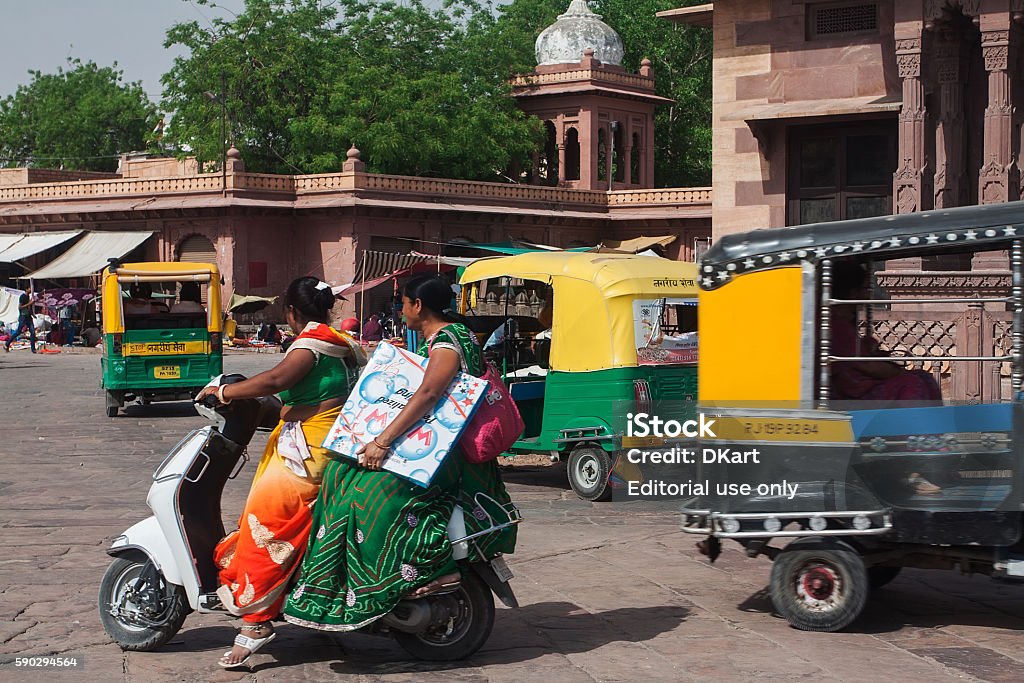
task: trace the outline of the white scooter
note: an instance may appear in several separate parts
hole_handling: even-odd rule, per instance
[[[277,424],[281,403],[274,397],[233,401],[229,406],[219,406],[212,396],[195,405],[200,413],[217,423],[191,432],[169,452],[155,472],[146,502],[154,514],[114,539],[108,553],[115,558],[103,576],[99,594],[99,615],[105,631],[123,650],[150,651],[168,642],[180,629],[189,611],[226,613],[215,592],[218,587],[218,569],[213,560],[214,545],[226,534],[221,517],[221,496],[226,482],[236,476],[247,459],[246,447],[257,429],[271,429]],[[400,602],[392,612],[366,627],[366,631],[391,634],[408,653],[420,659],[436,661],[460,660],[475,653],[489,637],[495,613],[492,591],[509,607],[519,606],[507,581],[513,576],[500,556],[488,562],[468,561],[470,543],[482,536],[519,523],[520,514],[513,504],[505,509],[489,498],[481,508],[500,509],[507,518],[491,521],[489,529],[467,535],[463,510],[456,505],[448,525],[448,535],[463,578],[458,589],[453,592]],[[240,375],[221,375],[211,382],[212,387],[244,380]]]

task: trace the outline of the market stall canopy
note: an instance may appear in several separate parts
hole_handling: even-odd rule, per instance
[[[228,310],[234,313],[241,314],[247,314],[257,312],[276,302],[278,296],[270,297],[264,297],[253,295],[242,295],[233,293],[228,303]]]
[[[13,323],[19,319],[19,302],[21,295],[25,293],[20,290],[4,287],[0,287],[0,322],[7,323]]]
[[[78,230],[71,231],[61,231],[26,233],[0,235],[0,262],[16,262],[46,250],[57,246],[80,235],[84,231]]]
[[[130,232],[89,232],[66,252],[49,264],[30,274],[24,276],[20,279],[53,279],[89,276],[103,269],[111,258],[121,258],[141,244],[152,235],[153,231],[132,231]]]
[[[445,272],[451,271],[455,266],[446,264],[442,261],[440,265],[435,257],[428,257],[417,260],[413,260],[403,267],[393,271],[382,274],[367,280],[357,280],[347,284],[338,286],[332,288],[333,293],[337,296],[345,296],[355,294],[365,290],[369,290],[395,278],[409,275],[440,271]]]
[[[388,277],[396,273],[410,268],[416,264],[425,262],[435,258],[426,255],[373,251],[368,250],[363,252],[352,284],[360,284]]]

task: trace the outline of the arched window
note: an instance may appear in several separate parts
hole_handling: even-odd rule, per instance
[[[549,185],[557,185],[559,176],[558,162],[559,162],[557,143],[557,133],[555,124],[551,121],[545,121],[545,131],[546,135],[545,144],[545,152],[541,162],[541,167],[539,170],[540,177]]]
[[[616,182],[625,182],[624,151],[624,141],[623,126],[620,122],[615,128],[613,134],[613,176]]]
[[[580,180],[580,150],[579,135],[576,128],[569,128],[566,135],[565,148],[565,164],[566,162],[565,177],[566,180]]]

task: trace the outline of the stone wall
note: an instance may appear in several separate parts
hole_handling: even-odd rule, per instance
[[[756,228],[777,227],[786,225],[787,127],[837,121],[854,116],[892,116],[874,104],[899,99],[899,83],[895,69],[892,1],[884,0],[879,5],[879,34],[830,38],[807,38],[807,4],[801,0],[720,0],[714,3],[713,118],[713,228],[715,237]]]

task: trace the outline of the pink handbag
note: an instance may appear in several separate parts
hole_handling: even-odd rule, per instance
[[[492,364],[485,360],[486,370],[482,378],[488,382],[487,393],[459,439],[459,445],[467,462],[475,464],[483,463],[495,459],[513,445],[525,429],[525,425],[514,401],[500,374]]]

